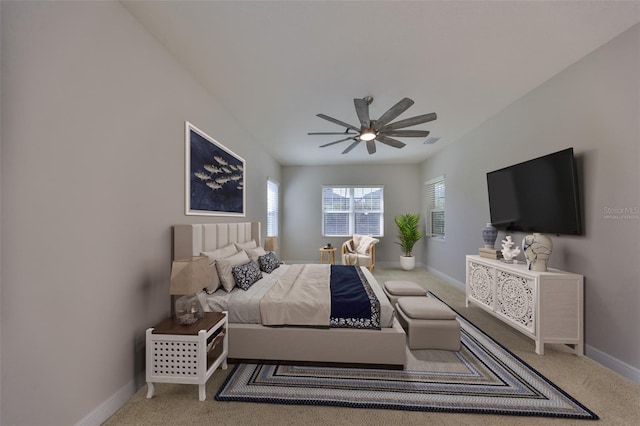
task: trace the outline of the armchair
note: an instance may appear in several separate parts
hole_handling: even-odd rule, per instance
[[[343,243],[341,249],[342,265],[357,265],[367,267],[369,270],[373,270],[375,265],[375,244],[379,242],[379,240],[368,235],[362,235],[354,234],[352,238]]]

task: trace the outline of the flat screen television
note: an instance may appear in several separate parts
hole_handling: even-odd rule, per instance
[[[532,232],[552,234],[582,235],[582,225],[575,162],[572,147],[557,152],[487,173],[487,181],[491,222],[496,228],[508,231],[532,233]]]

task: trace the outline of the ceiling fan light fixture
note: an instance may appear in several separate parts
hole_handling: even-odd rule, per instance
[[[396,139],[398,137],[416,137],[425,138],[429,135],[429,131],[423,130],[406,130],[405,128],[436,120],[437,116],[435,113],[425,114],[397,121],[393,121],[415,103],[412,99],[405,97],[390,108],[376,120],[371,120],[369,107],[374,97],[354,98],[354,105],[360,126],[356,126],[323,114],[315,114],[320,118],[331,122],[345,128],[344,132],[339,133],[333,132],[312,132],[307,135],[344,135],[343,139],[320,145],[321,148],[350,140],[354,141],[341,153],[345,155],[359,144],[365,142],[368,154],[376,153],[376,142],[396,148],[403,148],[406,144]]]
[[[376,133],[369,129],[361,132],[359,136],[359,139],[363,141],[370,141],[375,139],[377,135],[376,134]]]

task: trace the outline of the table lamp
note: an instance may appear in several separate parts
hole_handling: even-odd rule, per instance
[[[265,251],[271,251],[276,252],[278,249],[278,237],[274,236],[267,236],[269,237],[265,237],[265,241],[264,246]]]
[[[185,259],[174,260],[172,264],[170,286],[170,295],[179,295],[175,302],[175,313],[178,323],[182,325],[190,325],[203,317],[203,310],[196,294],[208,285],[210,280],[211,275],[208,258],[205,256],[198,256]]]

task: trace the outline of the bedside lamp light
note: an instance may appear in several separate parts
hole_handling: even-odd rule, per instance
[[[270,236],[266,237],[265,236],[264,250],[267,251],[274,251],[274,252],[278,250],[278,237],[274,236],[268,237]]]
[[[196,295],[201,290],[209,284],[210,276],[209,262],[207,256],[199,256],[185,259],[175,260],[172,264],[170,286],[170,294],[182,296],[175,300],[175,313],[179,324],[184,325],[190,325],[203,317],[203,309]]]

